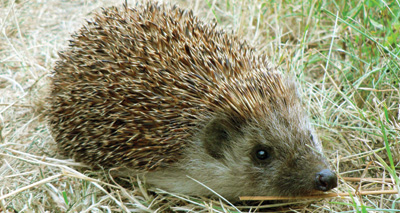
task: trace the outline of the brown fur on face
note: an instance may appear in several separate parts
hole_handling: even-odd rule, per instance
[[[173,167],[164,169],[148,174],[148,180],[159,188],[166,188],[170,190],[185,193],[201,195],[210,195],[214,194],[185,176],[188,175],[203,183],[228,199],[234,199],[241,195],[260,195],[291,196],[304,195],[316,190],[315,175],[322,170],[329,167],[323,154],[320,143],[316,138],[308,120],[301,107],[292,82],[282,80],[282,85],[288,89],[286,94],[280,97],[281,101],[276,101],[266,110],[260,110],[265,113],[255,117],[249,116],[241,118],[230,114],[220,115],[213,119],[198,132],[184,154],[185,158]],[[256,152],[261,149],[265,150],[268,154],[268,158],[261,160],[257,159]],[[209,144],[216,141],[220,142],[210,146]],[[292,100],[282,101],[288,97]],[[275,113],[273,109],[280,109]]]
[[[227,198],[235,198],[239,195],[297,195],[310,192],[315,188],[316,173],[328,167],[323,155],[320,143],[316,138],[300,103],[294,83],[269,67],[264,55],[256,55],[254,50],[235,36],[216,29],[214,25],[204,24],[188,10],[150,3],[135,8],[109,8],[98,14],[73,36],[68,49],[62,52],[54,72],[53,87],[49,100],[52,105],[49,111],[50,127],[60,149],[67,155],[93,166],[112,167],[124,167],[136,173],[143,173],[149,182],[156,186],[175,192],[199,195],[212,195],[210,191],[192,181],[187,175],[197,179]]]

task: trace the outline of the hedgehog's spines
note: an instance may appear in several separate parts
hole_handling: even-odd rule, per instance
[[[174,6],[169,8],[159,4],[148,3],[145,7],[127,8],[125,4],[121,10],[116,7],[104,9],[74,35],[67,53],[60,52],[60,64],[55,68],[54,91],[58,91],[53,102],[52,127],[60,146],[76,158],[92,164],[100,164],[104,166],[112,166],[116,163],[130,166],[136,169],[151,168],[155,169],[164,164],[178,160],[182,149],[195,132],[190,128],[202,125],[204,117],[221,113],[230,114],[237,117],[257,117],[263,111],[253,105],[266,98],[271,92],[257,92],[251,84],[245,83],[243,79],[254,77],[264,87],[273,88],[270,84],[283,84],[281,80],[257,74],[269,70],[256,62],[252,48],[235,36],[218,29],[216,24],[206,25],[195,17],[191,11],[182,10]],[[79,143],[79,150],[89,150],[93,147],[104,147],[112,158],[102,159],[101,152],[90,155],[73,151]],[[68,105],[72,101],[76,103],[72,106]],[[77,126],[78,119],[83,122]],[[174,131],[166,131],[167,127]]]

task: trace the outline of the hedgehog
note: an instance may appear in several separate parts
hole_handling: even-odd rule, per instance
[[[200,20],[191,11],[167,4],[149,2],[130,8],[126,6],[106,8],[96,14],[77,32],[73,34],[68,47],[59,53],[59,58],[52,75],[52,88],[49,97],[49,127],[60,151],[65,155],[94,168],[119,168],[127,175],[142,175],[151,186],[171,192],[197,196],[215,196],[214,192],[232,201],[243,195],[299,196],[319,191],[327,191],[337,186],[337,178],[323,153],[322,146],[305,112],[294,79],[281,73],[277,67],[272,67],[265,54],[257,52],[255,48],[235,35],[218,28],[215,23],[207,23]]]

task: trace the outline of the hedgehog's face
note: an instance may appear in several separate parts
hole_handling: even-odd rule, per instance
[[[274,114],[265,118],[259,118],[244,122],[235,122],[235,119],[227,118],[215,118],[205,126],[200,137],[205,151],[219,167],[207,173],[213,178],[212,185],[213,189],[229,196],[233,194],[240,195],[275,195],[294,196],[307,194],[315,190],[326,191],[336,187],[337,183],[336,175],[330,171],[322,152],[321,146],[306,118],[299,114],[291,116],[292,121],[285,120]],[[231,184],[231,189],[223,190],[218,187],[229,188],[227,183]],[[206,186],[208,181],[205,175],[204,180]],[[218,173],[220,177],[216,177],[213,173]],[[215,179],[220,178],[221,182]]]

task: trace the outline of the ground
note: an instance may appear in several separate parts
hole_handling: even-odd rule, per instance
[[[257,51],[266,53],[274,66],[297,79],[306,109],[312,118],[332,166],[339,176],[339,186],[334,192],[352,192],[368,190],[399,190],[400,157],[400,4],[396,1],[319,0],[279,1],[254,0],[234,1],[208,1],[194,0],[190,1],[173,1],[182,7],[193,9],[196,15],[208,22],[217,21],[219,27],[233,32],[256,47]],[[116,181],[105,171],[92,170],[59,155],[46,121],[47,98],[52,70],[58,57],[57,52],[66,47],[71,34],[78,29],[90,17],[93,10],[112,5],[120,5],[126,1],[118,0],[107,1],[81,0],[72,1],[52,0],[1,0],[0,6],[0,212],[143,212],[147,211],[232,212],[242,211],[247,212],[267,211],[328,212],[398,212],[400,208],[400,194],[383,194],[301,201],[291,205],[284,203],[250,202],[229,204],[222,200],[184,196],[151,189],[135,177]],[[382,178],[382,181],[355,183],[345,181],[341,177]],[[134,7],[135,3],[128,0],[128,6]]]

